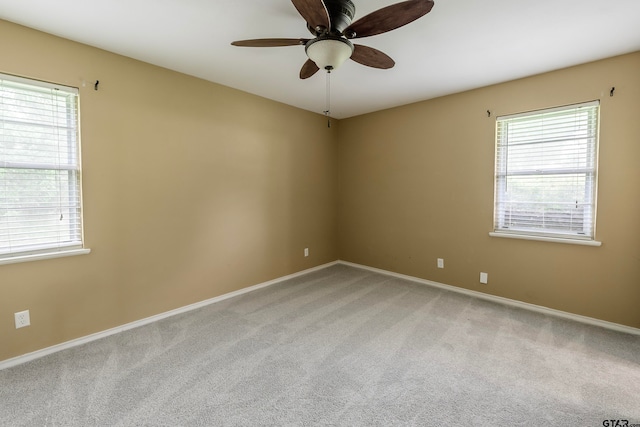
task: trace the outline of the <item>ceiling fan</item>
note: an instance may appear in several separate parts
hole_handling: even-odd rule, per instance
[[[308,59],[302,67],[300,74],[301,79],[309,78],[322,68],[329,72],[338,67],[349,58],[363,65],[381,69],[388,69],[395,65],[393,59],[379,50],[366,46],[353,44],[350,39],[362,38],[384,33],[408,24],[430,12],[435,2],[431,0],[410,0],[388,6],[373,12],[352,23],[355,13],[355,4],[350,0],[292,0],[293,4],[306,22],[308,29],[315,38],[310,39],[300,38],[272,38],[235,41],[231,45],[246,47],[271,47],[304,45]]]

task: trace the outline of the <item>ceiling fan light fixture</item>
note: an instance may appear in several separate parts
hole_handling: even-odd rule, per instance
[[[337,68],[350,58],[353,53],[354,48],[352,43],[348,40],[344,38],[327,36],[314,39],[308,42],[305,48],[307,56],[321,69],[333,70]]]

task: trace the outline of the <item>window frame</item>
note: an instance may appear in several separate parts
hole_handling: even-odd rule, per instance
[[[494,177],[493,231],[488,234],[494,237],[498,237],[600,246],[602,242],[596,241],[596,227],[600,110],[600,100],[592,101],[495,117],[495,154]],[[584,205],[589,207],[582,213],[591,222],[587,223],[588,231],[584,235],[572,230],[573,219],[569,221],[568,226],[560,231],[549,226],[544,229],[544,213],[535,217],[533,226],[527,227],[510,224],[506,226],[506,204],[512,202],[507,196],[506,186],[510,179],[519,175],[531,178],[570,175],[577,177],[583,176],[584,181],[585,201]],[[538,124],[542,129],[545,118],[558,114],[566,113],[567,117],[571,114],[578,114],[581,108],[587,108],[586,115],[588,113],[586,137],[575,137],[566,141],[560,146],[564,153],[570,151],[571,145],[574,141],[584,140],[580,147],[584,146],[586,158],[584,167],[564,168],[553,171],[543,164],[544,157],[538,159],[539,163],[523,161],[531,168],[525,171],[509,171],[509,147],[508,126],[515,122],[530,124]],[[545,148],[558,143],[543,133],[537,138],[530,139],[525,143],[539,147],[532,151],[532,157],[539,156]],[[554,202],[550,196],[544,198],[540,204],[550,206]],[[548,182],[543,185],[537,184],[532,185],[548,190],[552,184]],[[573,154],[573,160],[578,164],[579,154]]]
[[[0,246],[0,265],[11,263],[76,255],[90,253],[85,247],[82,184],[82,162],[80,133],[80,104],[78,88],[0,73],[0,91],[15,91],[14,101],[25,103],[22,107],[14,108],[2,106],[10,97],[0,96],[0,138],[16,138],[11,142],[7,142],[4,153],[9,157],[0,158],[0,170],[6,175],[0,182],[0,191],[7,191],[10,186],[16,185],[16,198],[21,199],[31,189],[23,178],[14,178],[22,174],[42,180],[45,184],[55,182],[53,199],[58,198],[57,207],[62,222],[64,212],[67,217],[62,224],[53,227],[58,232],[55,238],[52,233],[41,239],[29,236],[24,244],[10,243],[11,239],[16,239],[16,233],[24,233],[24,225],[12,225],[8,216],[4,224],[0,221],[0,233],[5,232],[5,247]],[[28,98],[30,92],[37,97],[49,91],[51,104],[28,113],[28,106],[36,106]],[[7,192],[4,208],[9,212],[23,210],[30,205],[27,200],[17,205],[11,205]],[[50,129],[56,136],[48,142],[42,142],[41,135],[29,135],[36,129]],[[36,229],[43,231],[52,227],[46,220],[37,218]],[[57,162],[51,162],[46,149],[56,144],[53,156],[57,156]],[[28,214],[23,212],[11,218],[23,222]],[[10,147],[17,142],[27,146],[22,150]],[[52,123],[45,121],[47,113],[51,114]],[[43,206],[52,206],[52,204],[43,200]],[[63,110],[59,110],[60,103],[64,104]],[[67,120],[59,121],[63,115]],[[38,154],[44,159],[37,159]],[[51,194],[45,197],[51,199]],[[16,156],[23,159],[16,160]],[[31,209],[45,209],[40,207]]]

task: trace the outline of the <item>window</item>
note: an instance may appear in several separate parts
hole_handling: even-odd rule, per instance
[[[593,241],[595,229],[597,152],[599,101],[508,116],[497,117],[494,224],[494,235],[508,234],[513,235],[567,239],[577,241]]]
[[[49,254],[83,248],[82,210],[81,205],[81,174],[79,148],[78,113],[78,94],[77,89],[0,74],[0,260],[42,254]]]

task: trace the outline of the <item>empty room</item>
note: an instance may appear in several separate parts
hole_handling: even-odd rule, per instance
[[[0,426],[14,426],[501,425],[640,426],[640,29],[638,0],[575,0],[524,2],[505,0],[302,0],[82,2],[78,0],[0,0]]]

